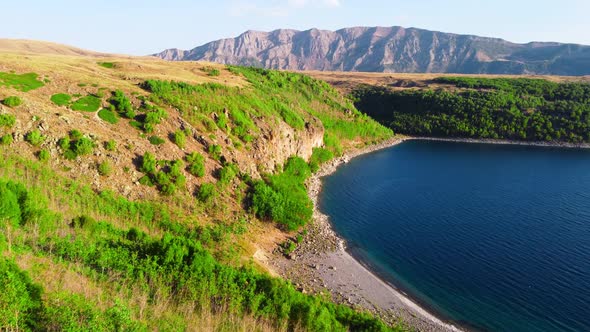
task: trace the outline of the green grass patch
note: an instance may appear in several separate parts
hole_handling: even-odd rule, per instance
[[[115,68],[115,64],[112,62],[98,62],[97,64],[102,67],[106,68],[111,69]]]
[[[101,109],[98,113],[99,118],[109,123],[113,124],[117,124],[119,120],[119,119],[116,113],[108,109]]]
[[[65,106],[69,104],[72,98],[72,96],[68,94],[64,93],[59,93],[51,96],[51,101],[58,106]]]
[[[102,101],[101,99],[97,97],[92,95],[87,95],[89,96],[82,97],[77,100],[71,105],[71,109],[76,111],[91,112],[96,112],[100,108]]]
[[[14,126],[16,119],[16,118],[14,115],[10,114],[0,114],[0,127],[6,127],[10,128]]]
[[[3,104],[9,107],[13,108],[18,106],[22,104],[22,99],[17,96],[10,96],[1,101]]]
[[[44,86],[43,82],[38,80],[38,76],[36,73],[16,74],[12,73],[0,72],[0,87],[4,86],[11,87],[15,89],[23,92],[27,92]]]

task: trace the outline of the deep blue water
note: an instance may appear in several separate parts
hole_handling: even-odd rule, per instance
[[[409,141],[397,146],[359,157],[340,167],[336,173],[324,179],[324,189],[320,198],[320,209],[330,216],[336,231],[344,237],[355,255],[370,265],[386,279],[444,318],[484,331],[590,331],[590,150],[425,141]]]

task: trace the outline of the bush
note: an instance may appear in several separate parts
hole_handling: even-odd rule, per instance
[[[16,119],[14,115],[8,114],[0,114],[0,127],[7,127],[9,128],[14,126]]]
[[[29,132],[25,135],[25,140],[32,145],[36,147],[40,145],[45,141],[46,137],[42,135],[40,131],[36,129]]]
[[[209,183],[205,183],[200,186],[197,196],[198,200],[204,203],[208,203],[209,202],[213,199],[216,194],[215,186],[213,184]]]
[[[109,162],[105,160],[98,165],[98,173],[102,176],[108,176],[111,174],[112,170],[111,166]]]
[[[119,120],[116,114],[116,113],[113,112],[107,109],[101,109],[98,113],[99,118],[111,124],[117,124]]]
[[[9,145],[13,143],[13,136],[11,134],[7,134],[0,137],[0,144],[3,145]]]
[[[100,107],[102,102],[101,99],[95,96],[91,95],[77,99],[71,106],[71,109],[77,111],[91,112],[95,112],[99,110]]]
[[[314,173],[316,173],[319,169],[322,164],[327,162],[333,159],[334,157],[333,153],[330,151],[326,149],[322,148],[313,148],[313,152],[311,157],[309,163],[310,170]]]
[[[160,145],[165,143],[165,140],[159,137],[154,135],[155,136],[150,136],[149,139],[148,139],[151,144],[156,145]]]
[[[1,102],[5,105],[9,107],[16,107],[22,104],[22,99],[17,96],[11,96],[6,98]]]
[[[79,156],[91,154],[94,150],[95,146],[94,142],[90,139],[84,136],[80,131],[76,130],[71,130],[68,136],[61,138],[58,142],[59,147],[62,149],[65,158],[71,160],[75,159]]]
[[[154,154],[150,153],[151,152],[147,152],[143,155],[141,163],[140,170],[142,173],[151,174],[155,172],[156,170],[157,161]]]
[[[252,211],[259,217],[263,219],[275,221],[282,225],[288,230],[295,230],[304,225],[311,220],[313,209],[313,204],[308,196],[304,183],[305,180],[311,173],[305,161],[298,157],[292,157],[286,163],[283,173],[267,177],[265,181],[256,181],[253,186],[251,197]]]
[[[44,149],[40,151],[39,151],[38,155],[38,159],[43,162],[45,162],[49,160],[51,156],[50,155],[49,151],[48,151]]]
[[[219,161],[221,158],[222,157],[221,152],[221,146],[217,145],[209,145],[208,150],[208,152],[211,158],[217,161]]]
[[[72,96],[68,94],[62,93],[58,93],[60,94],[55,94],[51,96],[50,100],[55,104],[58,106],[65,106],[69,104],[72,98]]]
[[[190,153],[192,154],[187,155],[186,159],[188,163],[188,172],[193,175],[199,177],[203,177],[205,174],[205,158],[200,154],[196,152]]]
[[[104,142],[104,146],[107,151],[116,151],[117,147],[116,141],[112,140],[111,140]]]
[[[32,283],[27,273],[21,271],[15,263],[8,261],[5,257],[0,257],[0,285],[2,285],[2,292],[0,292],[0,326],[8,331],[31,330],[35,329],[35,321],[39,320],[42,311],[41,288]]]
[[[129,98],[120,90],[112,91],[112,97],[108,100],[111,104],[120,115],[132,120],[136,116],[131,102]]]
[[[228,184],[238,175],[239,171],[239,170],[235,164],[230,163],[225,165],[220,169],[218,173],[219,183],[220,185],[224,186]]]
[[[174,134],[173,139],[175,144],[180,148],[182,149],[185,147],[186,141],[186,136],[184,132],[180,130],[178,130],[174,132]]]

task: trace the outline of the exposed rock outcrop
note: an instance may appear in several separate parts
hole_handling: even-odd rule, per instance
[[[355,27],[332,31],[312,29],[307,31],[277,30],[269,32],[248,31],[235,38],[224,39],[211,42],[188,51],[170,49],[154,55],[167,60],[192,60],[216,62],[226,64],[258,66],[268,68],[294,70],[351,71],[421,73],[543,74],[562,75],[590,75],[590,46],[568,44],[535,42],[526,44],[516,44],[500,39],[438,32],[412,28],[392,27]]]

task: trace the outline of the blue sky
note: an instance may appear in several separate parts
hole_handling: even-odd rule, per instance
[[[516,42],[541,41],[555,41],[590,44],[590,21],[587,17],[590,12],[590,0],[446,0],[375,0],[203,0],[197,1],[177,0],[7,0],[2,5],[3,14],[0,23],[0,38],[19,38],[47,40],[99,51],[143,55],[174,47],[188,49],[216,39],[236,36],[247,30],[257,30],[268,31],[279,28],[308,29],[313,27],[332,30],[354,26],[400,26],[504,38]]]

